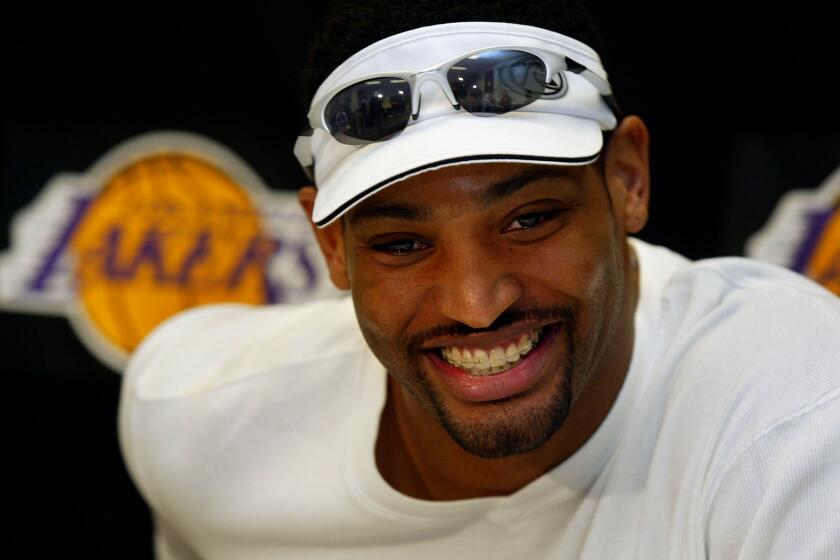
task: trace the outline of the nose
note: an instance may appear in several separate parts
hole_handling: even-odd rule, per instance
[[[505,259],[488,248],[480,249],[475,245],[454,251],[450,249],[440,267],[437,297],[439,311],[449,318],[474,328],[484,328],[490,326],[497,317],[522,297],[523,289],[521,282],[510,269]]]

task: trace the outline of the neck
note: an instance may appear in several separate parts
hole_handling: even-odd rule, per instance
[[[388,376],[388,391],[376,446],[377,465],[384,479],[398,491],[415,498],[429,500],[452,500],[512,494],[563,462],[582,447],[603,422],[613,405],[624,382],[632,355],[634,337],[633,320],[638,297],[638,269],[634,252],[629,244],[625,256],[625,296],[621,314],[623,328],[619,330],[614,341],[588,385],[574,401],[566,421],[544,445],[532,451],[497,459],[485,459],[465,452],[392,376]]]

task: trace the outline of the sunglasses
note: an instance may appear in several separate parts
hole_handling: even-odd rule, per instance
[[[609,83],[597,74],[566,55],[537,48],[517,46],[508,47],[498,46],[474,50],[426,70],[378,74],[365,77],[348,86],[341,86],[331,91],[312,107],[308,116],[310,126],[328,131],[340,144],[361,145],[384,141],[397,135],[420,115],[420,88],[427,80],[438,84],[455,110],[462,110],[477,116],[493,116],[520,109],[539,99],[556,99],[564,96],[568,90],[568,82],[563,72],[571,72],[584,78],[596,88],[619,120],[622,113],[614,101]]]

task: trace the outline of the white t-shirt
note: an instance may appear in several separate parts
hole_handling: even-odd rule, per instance
[[[641,289],[632,362],[620,394],[603,424],[571,458],[510,496],[435,502],[406,497],[388,485],[375,467],[374,448],[388,375],[364,342],[349,298],[286,306],[217,305],[193,309],[170,320],[148,337],[134,356],[125,375],[119,415],[120,440],[129,470],[156,519],[156,549],[160,559],[393,558],[444,558],[727,559],[839,559],[840,548],[840,298],[783,268],[735,258],[691,262],[668,250],[631,239],[640,259]]]

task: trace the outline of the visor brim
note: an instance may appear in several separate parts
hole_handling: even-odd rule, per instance
[[[603,139],[600,125],[596,120],[570,115],[513,111],[499,116],[483,117],[462,113],[427,120],[408,127],[398,136],[386,141],[363,146],[346,156],[324,176],[318,175],[316,166],[316,184],[318,191],[314,205],[313,220],[319,227],[325,227],[362,200],[411,176],[448,166],[482,162],[527,162],[560,165],[585,165],[596,161],[602,148]],[[338,142],[330,138],[328,142]]]

